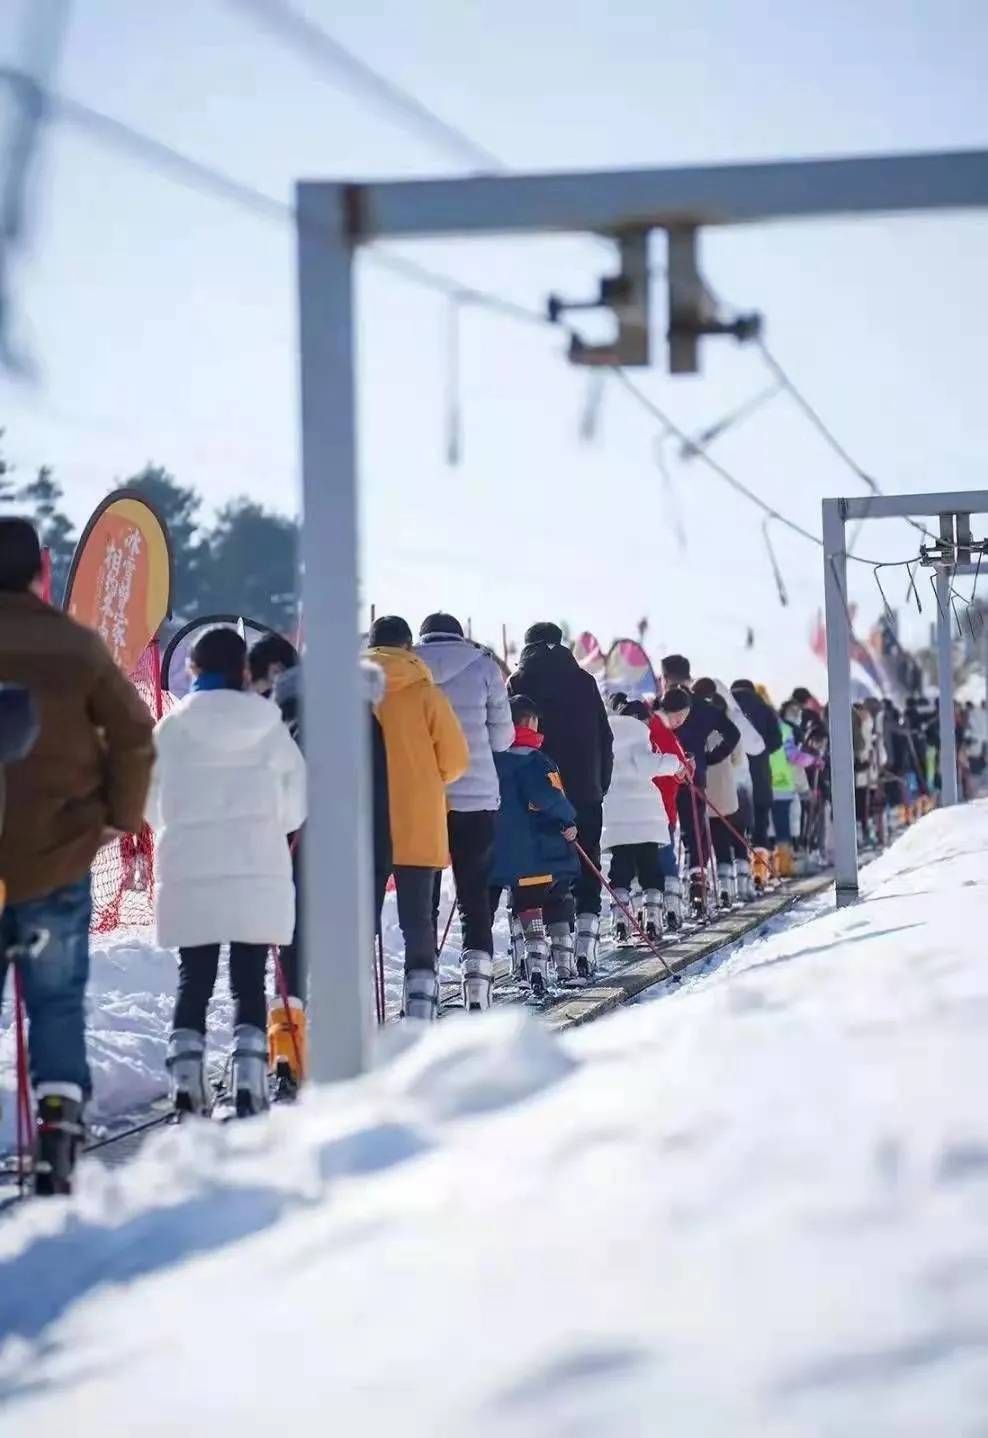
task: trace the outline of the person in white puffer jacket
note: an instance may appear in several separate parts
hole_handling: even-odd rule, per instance
[[[609,880],[621,905],[629,906],[631,888],[636,878],[643,892],[644,926],[650,937],[658,937],[662,930],[663,895],[666,879],[677,876],[676,863],[663,799],[652,779],[681,774],[685,768],[677,755],[654,752],[649,732],[650,713],[643,702],[633,700],[608,717],[613,737],[614,764],[610,787],[603,801],[602,849],[611,853]],[[628,942],[628,922],[618,905],[612,915],[613,931],[618,943]]]
[[[246,644],[232,627],[207,629],[191,650],[192,692],[158,723],[154,733],[156,760],[146,814],[156,838],[155,918],[158,944],[179,950],[179,977],[168,1059],[176,1111],[200,1113],[208,1108],[204,1074],[206,1015],[216,978],[221,944],[230,943],[230,981],[235,1003],[233,1090],[239,1114],[255,1113],[267,1105],[267,1059],[265,973],[269,948],[293,940],[295,901],[288,836],[300,828],[306,814],[305,762],[276,705],[246,690]]]
[[[413,651],[427,666],[456,714],[469,748],[469,766],[465,774],[447,787],[447,830],[462,940],[461,969],[469,1007],[488,1007],[493,977],[493,935],[489,893],[500,788],[493,755],[511,748],[515,734],[504,674],[491,651],[465,637],[461,622],[452,614],[437,612],[426,617],[420,628],[420,640]],[[434,920],[438,929],[442,872],[436,873],[433,895]]]

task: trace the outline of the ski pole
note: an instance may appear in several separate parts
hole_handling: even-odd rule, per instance
[[[375,992],[377,1013],[379,1025],[384,1025],[386,1017],[386,1002],[383,935],[379,924],[376,934]]]
[[[693,821],[693,831],[695,851],[691,858],[694,867],[700,870],[703,908],[707,914],[707,881],[706,862],[698,863],[703,857],[703,842],[700,829],[698,804],[697,803],[698,787],[689,779],[685,779],[690,792]]]
[[[750,860],[753,856],[753,849],[750,843],[730,822],[726,817],[709,798],[705,793],[703,799],[713,811],[716,816],[725,826],[728,830],[745,848]],[[702,792],[691,781],[685,780],[694,793],[694,797]]]
[[[612,901],[623,913],[639,937],[651,950],[659,960],[671,981],[675,983],[681,983],[680,976],[674,973],[657,946],[642,928],[628,906],[620,899],[608,881],[593,863],[578,841],[574,840],[573,845],[582,862],[608,893]]]
[[[440,943],[437,950],[437,965],[445,946],[451,926],[453,915],[456,909],[456,897],[454,891],[454,896]]]
[[[17,1090],[16,1100],[17,1110],[18,1176],[19,1191],[23,1196],[27,1175],[28,1154],[31,1147],[31,1108],[30,1083],[25,1032],[25,1008],[22,979],[19,966],[15,961],[14,968],[15,1021]]]
[[[304,1075],[301,1048],[298,1037],[297,1025],[292,1016],[289,993],[280,954],[280,946],[274,945],[271,951],[274,962],[276,985],[286,1014],[286,1023],[290,1032],[300,1083]]]

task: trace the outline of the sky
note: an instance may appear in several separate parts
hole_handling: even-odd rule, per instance
[[[824,687],[806,638],[823,593],[820,550],[775,525],[771,536],[791,603],[781,608],[756,511],[699,463],[673,464],[675,503],[655,463],[656,423],[609,381],[592,445],[577,434],[588,376],[568,363],[562,336],[471,308],[460,316],[463,462],[446,464],[447,302],[361,260],[357,317],[363,609],[405,613],[413,624],[435,607],[453,609],[490,643],[549,616],[596,632],[605,644],[648,616],[650,648],[690,652],[696,670]],[[987,146],[988,8],[974,0],[872,0],[872,4],[697,0],[688,7],[645,3],[387,0],[362,8],[299,0],[300,7],[344,45],[519,170],[603,168]],[[111,485],[152,459],[201,491],[207,513],[239,493],[289,513],[297,509],[298,457],[295,253],[291,226],[198,193],[61,125],[47,132],[32,188],[30,243],[11,265],[15,332],[38,366],[34,384],[0,373],[0,416],[6,453],[22,471],[52,463],[79,523]],[[762,311],[771,347],[861,465],[892,493],[983,484],[986,215],[968,213],[763,225],[705,233],[702,264],[713,287],[741,308]],[[238,0],[74,0],[58,75],[58,88],[287,203],[297,177],[359,180],[463,173],[464,162],[266,31]],[[714,454],[779,510],[819,533],[821,496],[863,491],[789,400],[781,397],[715,445]],[[540,309],[549,292],[588,296],[609,264],[603,245],[581,238],[421,242],[398,250],[457,279]],[[700,376],[670,377],[660,334],[640,383],[685,429],[702,428],[767,384],[758,352],[722,338],[705,343]],[[884,560],[910,557],[917,536],[899,521],[867,525],[859,552]],[[28,0],[0,6],[0,59],[17,63]],[[869,570],[853,566],[851,586],[865,625],[882,603]],[[926,636],[933,601],[903,620],[907,638]],[[885,588],[901,608],[905,583],[893,572]]]

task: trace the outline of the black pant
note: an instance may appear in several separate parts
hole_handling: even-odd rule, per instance
[[[462,947],[493,955],[493,937],[488,892],[489,876],[493,854],[496,816],[494,811],[450,812],[448,816],[448,837],[462,938]],[[434,927],[438,932],[442,872],[436,871],[433,892]]]
[[[732,858],[743,859],[747,858],[747,846],[743,841],[743,817],[739,809],[735,814],[726,816],[731,828],[723,820],[715,816],[710,819],[711,838],[718,863],[730,863]]]
[[[207,1010],[217,976],[220,948],[219,943],[179,948],[180,964],[173,1025],[175,1029],[188,1029],[205,1034]],[[235,942],[230,945],[229,973],[231,990],[235,1001],[235,1024],[251,1025],[265,1032],[267,1025],[267,1012],[264,986],[268,946]]]
[[[511,910],[516,916],[531,910],[541,910],[544,924],[566,923],[572,926],[575,916],[574,904],[569,883],[564,880],[548,884],[516,886],[510,890]],[[489,891],[489,910],[492,923],[500,904],[503,889],[493,886]]]
[[[586,803],[576,805],[578,842],[598,870],[601,866],[602,803]],[[599,915],[601,910],[601,883],[582,861],[580,873],[574,882],[573,891],[577,913]]]
[[[686,849],[690,866],[694,869],[705,868],[709,858],[709,848],[706,827],[704,800],[685,784],[679,787],[677,799],[677,808],[684,845]]]
[[[288,994],[304,1001],[307,990],[307,971],[302,939],[304,910],[303,905],[301,844],[297,840],[292,852],[292,870],[296,901],[296,919],[292,942],[280,949],[279,958]],[[277,993],[280,999],[280,988]]]
[[[436,939],[432,909],[435,868],[397,865],[394,869],[399,923],[405,944],[405,972],[424,969],[436,971]],[[380,915],[389,875],[378,872],[375,876],[375,914]]]
[[[643,890],[660,890],[664,888],[664,880],[657,843],[641,843],[632,845],[619,845],[612,850],[609,879],[613,888],[629,891],[636,877]]]

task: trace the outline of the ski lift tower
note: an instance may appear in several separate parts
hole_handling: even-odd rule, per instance
[[[310,968],[312,1073],[317,1080],[350,1078],[364,1068],[371,1028],[370,980],[373,933],[367,784],[365,703],[358,682],[358,522],[354,360],[353,271],[359,246],[383,240],[502,235],[589,233],[613,239],[618,265],[589,300],[550,300],[549,318],[586,307],[607,309],[616,321],[613,342],[603,345],[572,344],[570,358],[581,365],[647,365],[651,356],[649,236],[662,230],[667,238],[670,372],[695,372],[702,338],[730,334],[741,340],[757,332],[757,315],[726,321],[713,311],[699,270],[698,241],[704,227],[855,215],[988,206],[988,151],[957,152],[681,168],[491,176],[379,183],[301,182],[297,191],[303,516],[302,542],[309,817],[304,848],[306,931],[313,958]]]
[[[858,866],[850,682],[850,624],[847,593],[847,560],[845,526],[849,520],[926,517],[939,520],[939,535],[931,545],[921,545],[916,565],[931,570],[935,585],[939,703],[941,803],[954,806],[959,800],[954,705],[953,646],[952,622],[961,623],[955,608],[952,586],[956,577],[979,574],[988,541],[972,539],[971,516],[988,514],[988,490],[848,498],[830,498],[822,500],[824,583],[825,587],[832,808],[834,825],[836,898],[838,906],[853,902],[858,897]]]

